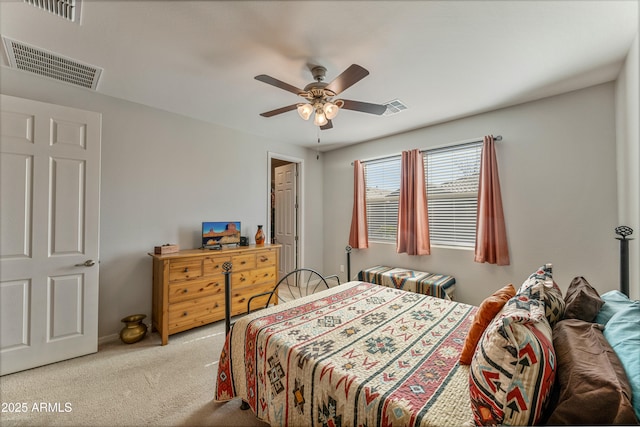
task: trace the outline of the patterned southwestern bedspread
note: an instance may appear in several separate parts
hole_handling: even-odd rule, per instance
[[[459,365],[458,359],[477,307],[363,282],[351,282],[319,293],[253,313],[238,320],[228,336],[219,361],[215,400],[224,401],[239,396],[248,403],[258,418],[277,426],[459,426],[472,419],[469,400],[468,367]]]

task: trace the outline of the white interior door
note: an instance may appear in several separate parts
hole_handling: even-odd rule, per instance
[[[276,243],[282,245],[280,257],[279,277],[283,277],[287,273],[292,271],[297,268],[297,202],[296,197],[297,163],[291,163],[286,165],[275,168],[275,231]]]
[[[11,373],[91,353],[97,351],[100,165],[101,114],[1,95],[0,184],[0,375]]]

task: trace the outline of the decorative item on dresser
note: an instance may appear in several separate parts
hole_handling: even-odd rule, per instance
[[[262,225],[258,225],[258,229],[255,236],[255,240],[256,246],[263,246],[265,241],[265,236],[262,227]]]
[[[247,309],[247,301],[250,296],[273,289],[277,281],[277,271],[280,245],[267,245],[259,247],[252,245],[245,247],[225,247],[214,252],[206,249],[183,250],[175,253],[162,255],[149,253],[153,260],[153,274],[152,331],[157,330],[161,335],[163,345],[168,344],[168,336],[180,332],[217,321],[225,318],[225,297],[223,263],[228,262],[232,263],[231,278],[231,303],[230,312],[232,316],[245,313]]]

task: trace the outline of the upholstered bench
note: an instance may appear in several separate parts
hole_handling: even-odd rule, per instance
[[[453,276],[417,271],[403,268],[382,266],[375,266],[358,272],[358,279],[364,281],[380,285],[404,290],[449,300],[454,300],[455,280]]]

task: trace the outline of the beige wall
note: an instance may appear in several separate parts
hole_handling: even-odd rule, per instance
[[[637,34],[623,68],[616,82],[616,129],[618,180],[618,224],[630,226],[634,230],[633,239],[629,244],[629,256],[630,260],[629,279],[630,296],[635,299],[640,299],[640,153],[640,109],[639,105],[640,91],[639,82],[640,78],[639,63],[639,40]]]
[[[123,326],[119,319],[135,313],[151,314],[151,259],[147,254],[154,246],[170,242],[179,244],[181,248],[199,247],[201,220],[241,220],[243,234],[253,236],[259,224],[266,224],[268,193],[268,151],[303,159],[305,191],[307,195],[322,194],[321,161],[316,160],[315,152],[298,147],[259,138],[182,116],[101,95],[94,92],[9,69],[2,68],[0,84],[4,94],[83,109],[102,113],[101,225],[99,299],[99,337],[115,335]],[[322,201],[317,197],[305,197],[305,212],[304,253],[307,266],[322,268],[322,250],[316,242],[322,241]]]
[[[400,153],[403,149],[424,148],[462,141],[488,134],[503,135],[497,151],[511,260],[511,266],[501,267],[473,262],[473,251],[433,247],[431,256],[396,255],[394,245],[373,243],[369,249],[352,252],[352,274],[365,267],[382,263],[453,275],[457,280],[457,300],[477,305],[493,291],[509,282],[518,287],[533,270],[547,262],[553,263],[555,279],[564,292],[575,275],[583,275],[601,292],[618,288],[618,263],[617,242],[612,230],[618,223],[616,185],[616,135],[614,111],[614,83],[609,83],[577,91],[434,126],[333,151],[324,156],[324,198],[334,202],[325,204],[324,272],[337,272],[346,259],[344,249],[348,238],[352,205],[352,168],[350,164],[353,160]]]

